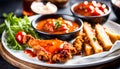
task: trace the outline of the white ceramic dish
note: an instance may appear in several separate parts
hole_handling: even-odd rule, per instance
[[[38,14],[52,14],[56,13],[58,9],[57,10],[57,6],[49,2],[45,4],[47,5],[43,4],[43,2],[33,2],[31,6],[32,11]]]
[[[32,58],[27,55],[22,51],[15,51],[8,48],[7,43],[5,37],[5,30],[2,35],[2,43],[5,49],[11,54],[15,57],[21,60],[31,63],[43,66],[53,67],[64,68],[76,68],[80,67],[78,68],[84,67],[93,66],[102,64],[107,63],[116,59],[120,57],[120,50],[118,50],[111,54],[105,57],[99,58],[89,59],[88,61],[88,58],[81,61],[75,62],[77,63],[71,63],[73,64],[69,63],[68,64],[69,60],[68,62],[67,62],[63,64],[50,64],[40,61],[36,58]],[[116,24],[115,22],[109,21],[107,22],[103,25],[114,30],[115,32],[120,33],[119,28],[120,30],[120,25]],[[80,58],[84,58],[83,57],[79,56],[74,56],[73,59],[72,59],[69,61],[76,59]],[[28,18],[32,21],[35,17],[40,16],[38,15],[34,16],[32,16]]]

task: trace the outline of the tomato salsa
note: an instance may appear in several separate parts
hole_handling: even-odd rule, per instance
[[[55,18],[51,18],[43,20],[38,22],[36,26],[36,29],[47,33],[54,34],[62,34],[72,32],[79,28],[79,25],[76,23],[72,21],[66,20],[61,17],[60,17],[56,19]]]
[[[73,11],[78,14],[80,15],[87,16],[99,16],[107,13],[108,11],[108,9],[106,5],[99,2],[93,1],[85,1],[81,3],[80,3],[73,8]]]

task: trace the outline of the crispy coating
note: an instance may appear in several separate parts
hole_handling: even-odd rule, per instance
[[[39,60],[50,62],[56,62],[63,63],[67,61],[72,58],[73,54],[76,54],[76,50],[73,46],[73,45],[65,41],[62,41],[57,39],[49,40],[45,40],[35,39],[30,41],[29,40],[28,45],[31,46],[33,48],[34,52],[37,56]],[[59,48],[53,48],[55,47],[59,47],[59,46],[54,46],[54,44],[56,45],[56,43],[53,43],[55,42],[53,41],[57,42],[57,45],[60,41],[62,44],[60,45],[60,50]],[[56,49],[54,52],[53,49]]]
[[[42,50],[38,49],[34,49],[34,51],[37,56],[39,60],[46,61],[50,61],[48,60],[52,57],[50,56],[48,56],[46,52]]]
[[[54,62],[62,63],[67,61],[72,58],[72,57],[71,53],[66,50],[63,50],[58,53],[53,55],[52,60]]]
[[[103,49],[98,42],[97,37],[96,39],[95,33],[91,26],[91,25],[86,22],[84,22],[84,24],[83,29],[86,34],[86,38],[87,36],[90,42],[91,47],[92,46],[95,53],[98,53],[103,52]]]
[[[79,35],[78,35],[73,43],[73,45],[76,49],[77,50],[77,54],[80,52],[82,52],[83,56],[86,55],[87,56],[93,54],[99,53],[110,49],[112,46],[114,42],[115,44],[115,41],[120,40],[120,34],[114,32],[107,28],[105,28],[101,25],[100,24],[96,24],[95,27],[92,27],[88,22],[84,22],[82,34],[81,31]]]
[[[63,48],[64,50],[68,50],[68,52],[69,52],[73,55],[74,55],[78,52],[77,51],[75,47],[74,48],[72,44],[65,42],[64,46],[63,44]]]
[[[29,41],[36,39],[31,35],[25,35],[23,38],[23,42],[24,44],[29,43]]]
[[[105,31],[102,25],[98,24],[97,25],[96,23],[95,28],[97,35],[97,37],[99,41],[102,45],[104,50],[107,50],[108,51],[112,46],[113,45],[109,37]]]
[[[83,31],[80,31],[79,37],[78,35],[73,43],[73,46],[76,48],[77,52],[76,54],[80,54],[80,53],[82,50],[82,46],[84,41],[83,38],[85,34],[84,35]]]
[[[93,54],[93,50],[91,46],[90,45],[85,43],[84,46],[84,52],[86,56]]]
[[[120,40],[120,34],[117,33],[110,29],[106,28],[105,27],[105,31],[110,38],[113,44],[114,43],[116,42],[114,41]]]

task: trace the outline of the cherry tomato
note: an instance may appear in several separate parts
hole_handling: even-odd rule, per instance
[[[24,35],[25,35],[27,34],[23,31],[19,31],[16,35],[16,39],[18,43],[23,44],[23,39]]]

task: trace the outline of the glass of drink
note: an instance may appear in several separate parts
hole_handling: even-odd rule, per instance
[[[23,8],[22,14],[23,13],[25,15],[30,16],[34,14],[34,13],[31,9],[31,5],[33,1],[36,1],[34,0],[22,0]]]

